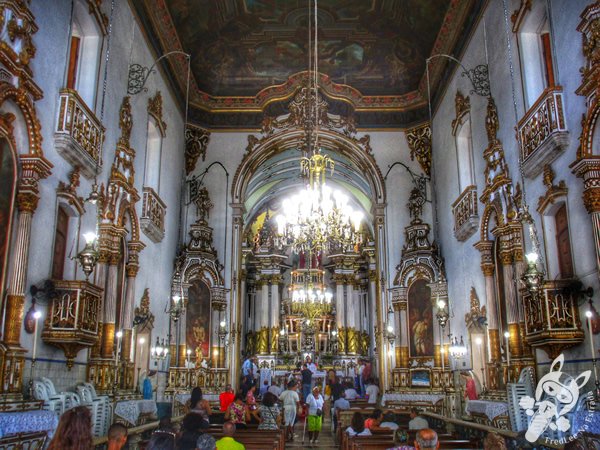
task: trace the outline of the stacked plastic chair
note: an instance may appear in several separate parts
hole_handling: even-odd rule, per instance
[[[45,383],[39,380],[35,380],[33,383],[33,395],[36,400],[43,401],[43,405],[42,409],[48,411],[52,411],[58,416],[62,415],[65,410],[65,396],[54,393],[53,395],[49,392]]]
[[[93,429],[93,434],[96,436],[102,436],[107,434],[108,427],[111,422],[112,411],[111,404],[107,396],[98,396],[93,386],[89,383],[81,383],[77,385],[77,391],[81,399],[82,405],[87,406],[90,410],[92,415]]]

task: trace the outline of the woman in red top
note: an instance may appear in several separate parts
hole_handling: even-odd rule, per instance
[[[220,405],[220,411],[225,412],[231,403],[234,401],[235,395],[230,384],[228,384],[225,388],[224,392],[221,393],[219,397]]]
[[[391,429],[386,427],[381,427],[380,425],[383,420],[384,415],[382,410],[378,409],[375,409],[370,417],[365,420],[364,426],[372,432],[375,431],[381,431],[383,430],[388,431]]]

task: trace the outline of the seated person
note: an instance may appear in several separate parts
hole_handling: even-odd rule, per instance
[[[379,393],[379,388],[377,384],[375,383],[373,379],[369,379],[368,384],[366,388],[366,394],[368,398],[368,403],[371,404],[377,404],[378,397]]]
[[[339,413],[338,411],[350,409],[350,405],[349,401],[345,398],[345,394],[346,393],[342,392],[340,398],[334,401],[333,406],[333,410],[334,430],[338,429],[337,428],[337,418],[339,417]]]
[[[351,421],[351,425],[344,431],[351,437],[358,436],[370,436],[371,434],[370,430],[365,427],[365,422],[363,417],[361,413],[357,411],[354,414]]]
[[[216,441],[216,446],[217,450],[245,450],[245,446],[239,442],[234,439],[234,437],[236,430],[236,424],[229,422],[225,422],[223,425],[223,437]]]
[[[227,384],[224,391],[219,396],[220,407],[220,411],[225,412],[233,401],[235,397],[235,395],[232,389],[231,384]]]
[[[196,449],[194,450],[216,450],[216,442],[214,437],[207,433],[201,435],[198,439],[196,443]]]
[[[436,431],[429,429],[422,429],[417,432],[415,442],[415,450],[437,450],[439,447],[438,437]]]
[[[392,412],[385,412],[383,418],[382,423],[379,425],[383,428],[388,428],[395,431],[399,428],[396,415]]]
[[[424,418],[419,415],[419,411],[415,408],[411,408],[410,415],[411,419],[409,422],[409,430],[418,430],[425,429],[429,428],[428,421]]]
[[[203,418],[208,428],[210,413],[211,415],[211,408],[209,402],[205,399],[203,399],[202,391],[200,387],[196,387],[192,389],[189,408],[190,406],[189,412],[198,414]]]
[[[247,424],[250,420],[250,412],[247,406],[243,401],[244,396],[240,391],[235,397],[234,401],[230,405],[225,414],[225,421],[231,421],[238,428],[242,429],[247,428]]]
[[[375,409],[369,418],[365,420],[365,427],[369,429],[371,432],[378,431],[391,431],[391,429],[389,428],[382,427],[381,424],[383,420],[383,413],[381,409]]]
[[[127,437],[128,433],[127,428],[123,424],[119,423],[114,423],[109,427],[108,433],[107,450],[119,450],[124,447],[124,446],[127,441]]]
[[[274,381],[268,389],[268,393],[269,392],[273,394],[277,397],[279,397],[283,391],[284,389],[280,386],[276,384]]]
[[[346,384],[345,395],[346,399],[350,401],[355,399],[358,398],[358,394],[351,382]]]
[[[190,412],[183,418],[180,436],[177,442],[177,449],[186,450],[196,450],[196,442],[202,433],[202,429],[205,428],[205,422],[202,417],[198,414]]]
[[[394,442],[397,446],[389,448],[385,450],[415,450],[413,446],[408,445],[408,435],[407,431],[399,428],[395,431],[394,436]]]

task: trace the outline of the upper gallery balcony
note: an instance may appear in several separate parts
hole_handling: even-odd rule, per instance
[[[68,161],[75,166],[79,166],[82,174],[89,179],[93,178],[100,171],[102,163],[102,146],[105,129],[95,115],[81,98],[75,90],[69,89],[60,90],[57,126],[55,134],[55,144],[58,152]]]
[[[521,153],[520,157],[523,164],[524,175],[531,178],[535,177],[541,173],[545,165],[549,164],[557,158],[568,145],[568,131],[566,126],[562,88],[558,86],[549,86],[519,122],[518,127],[518,133],[521,146]]]
[[[476,186],[472,185],[466,188],[460,195],[457,200],[453,203],[452,208],[454,219],[454,234],[457,240],[462,241],[466,240],[475,233],[478,227],[479,220],[478,215],[478,205],[477,190]]]
[[[142,213],[140,221],[143,232],[155,243],[162,241],[165,233],[165,223],[166,206],[157,193],[151,187],[143,187],[143,192]]]

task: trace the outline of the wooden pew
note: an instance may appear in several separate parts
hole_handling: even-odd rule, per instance
[[[241,429],[237,430],[234,438],[245,445],[247,449],[254,448],[261,448],[255,445],[262,445],[264,449],[285,450],[285,436],[282,430],[259,430],[256,428],[249,428],[247,429]],[[211,427],[205,431],[209,433],[217,440],[223,437],[222,428]]]

